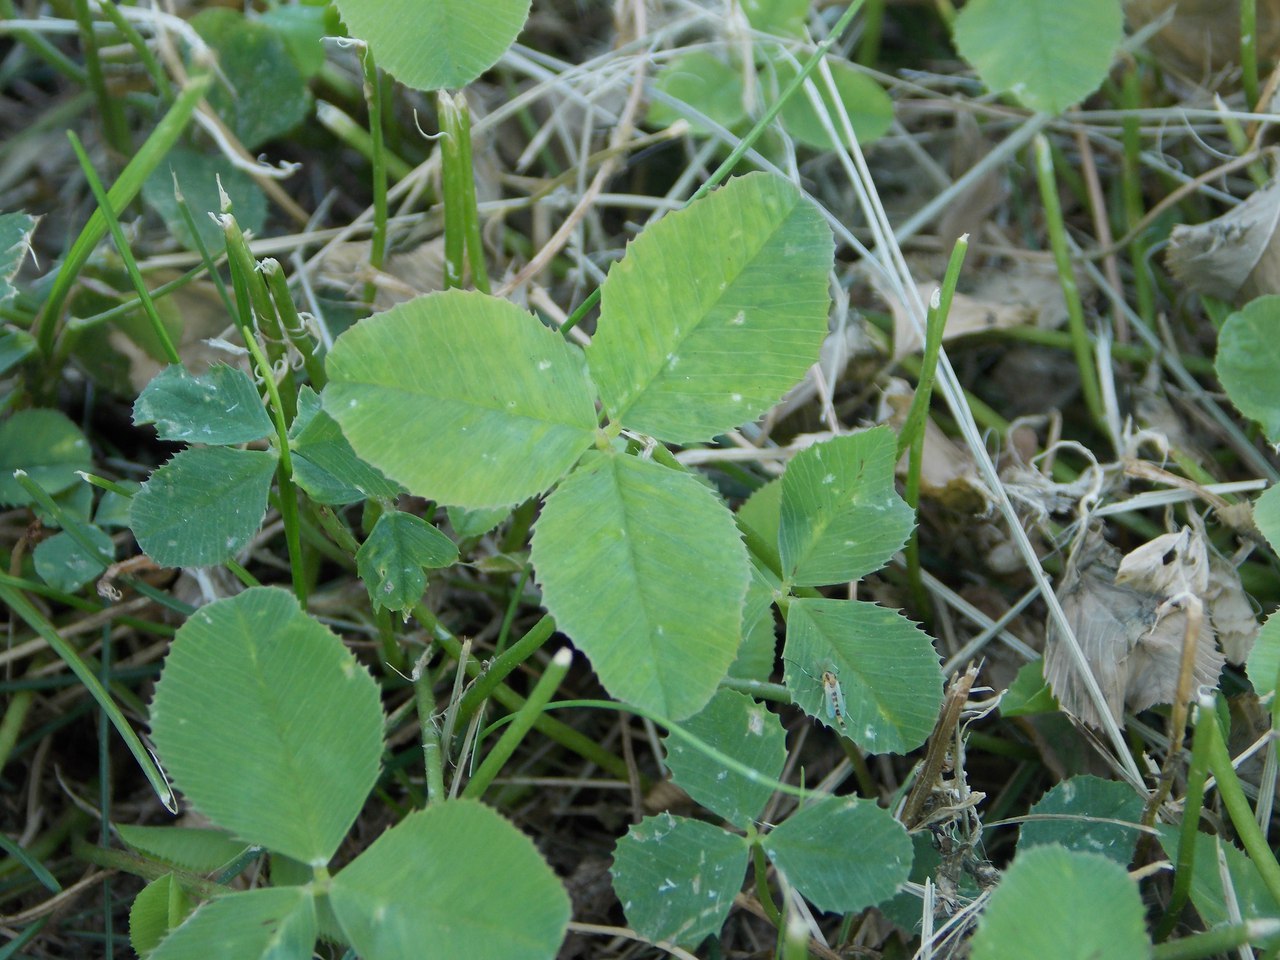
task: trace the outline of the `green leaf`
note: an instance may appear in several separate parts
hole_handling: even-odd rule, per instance
[[[174,782],[211,821],[240,838],[317,866],[328,862],[353,822],[377,777],[382,745],[382,715],[377,685],[334,634],[302,612],[292,595],[274,588],[255,588],[201,608],[176,632],[150,713],[153,740]]]
[[[854,913],[891,898],[908,878],[912,860],[912,844],[903,826],[875,802],[828,796],[800,809],[765,837],[762,843],[771,861],[805,897],[822,911]]]
[[[742,640],[728,675],[738,679],[768,681],[773,673],[777,652],[777,635],[773,609],[773,601],[780,585],[773,574],[762,570],[754,558],[750,564],[751,575],[743,611]]]
[[[340,28],[335,17],[331,18],[329,5],[300,5],[277,6],[263,12],[259,20],[279,34],[286,44],[292,58],[304,77],[311,78],[321,71],[325,63],[324,36],[338,34]]]
[[[82,534],[98,547],[98,555],[91,554],[70,533],[62,532],[39,543],[32,554],[37,574],[49,585],[65,592],[73,592],[101,575],[106,569],[103,558],[114,559],[115,545],[109,535],[95,527],[84,524],[80,529]]]
[[[135,952],[141,957],[147,957],[171,930],[177,927],[191,912],[194,905],[173,874],[166,874],[145,886],[135,898],[130,910],[129,921],[130,942]]]
[[[147,960],[299,960],[312,956],[316,938],[316,916],[314,896],[309,889],[302,887],[259,888],[230,894],[203,904],[179,927],[170,934]]]
[[[809,715],[834,728],[871,753],[903,753],[922,744],[933,728],[941,704],[942,676],[937,655],[928,636],[898,612],[864,601],[799,598],[791,600],[787,616],[787,636],[784,652],[784,680],[796,704]],[[832,717],[821,674],[833,673],[842,691],[846,713],[842,723]]]
[[[1241,310],[1228,316],[1220,331],[1216,367],[1219,378],[1231,401],[1241,413],[1257,421],[1272,444],[1280,442],[1280,378],[1275,377],[1280,362],[1280,296],[1270,295],[1254,299]]]
[[[894,484],[896,440],[891,428],[880,427],[814,444],[795,455],[782,478],[782,497],[778,540],[784,580],[799,586],[818,586],[856,580],[884,565],[904,544],[914,524],[913,511],[897,494]]]
[[[6,303],[19,292],[13,282],[30,250],[30,242],[37,223],[36,218],[22,212],[0,213],[0,306]]]
[[[103,492],[93,516],[94,524],[105,529],[122,529],[129,527],[129,513],[133,496],[126,496],[109,490]],[[141,483],[133,480],[115,481],[122,487],[129,490],[134,494],[141,489]]]
[[[478,538],[494,529],[510,515],[511,511],[507,508],[499,508],[472,510],[450,506],[447,510],[450,523],[457,537],[463,540]]]
[[[1273,612],[1263,623],[1246,664],[1246,673],[1258,697],[1264,697],[1277,689],[1277,679],[1280,674],[1280,616]]]
[[[160,440],[207,444],[240,444],[263,438],[272,432],[273,426],[251,379],[242,370],[221,364],[212,366],[204,377],[191,376],[182,366],[174,364],[166,368],[149,382],[135,401],[132,415],[135,425],[154,424]]]
[[[357,456],[335,421],[321,409],[320,399],[310,387],[304,386],[298,393],[298,413],[290,427],[291,448],[295,480],[310,497],[320,504],[345,505],[366,499],[393,500],[403,489]]]
[[[663,813],[634,824],[616,844],[611,872],[617,897],[621,901],[627,921],[636,931],[651,941],[665,940],[692,947],[720,930],[741,887],[749,851],[747,840],[704,822],[681,818]]]
[[[529,14],[530,0],[488,0],[481,5],[469,0],[336,0],[336,4],[352,35],[368,43],[379,65],[407,86],[420,90],[463,87],[491,67],[515,40]]]
[[[12,476],[14,470],[23,469],[35,483],[51,494],[61,493],[78,480],[78,471],[87,471],[91,465],[90,447],[81,430],[59,411],[48,409],[31,409],[17,412],[0,425],[0,505],[20,506],[32,503],[32,498]]]
[[[426,587],[424,568],[438,568],[451,565],[458,560],[458,549],[450,539],[423,519],[403,511],[391,510],[382,515],[356,554],[357,569],[374,606],[395,611],[406,611],[419,602]]]
[[[1280,549],[1280,486],[1273,486],[1262,493],[1254,503],[1253,512],[1254,521],[1258,529],[1266,538],[1273,550]]]
[[[1035,715],[1052,713],[1058,710],[1059,706],[1043,674],[1043,659],[1037,659],[1022,665],[1000,702],[1000,716],[1008,717]]]
[[[37,345],[35,338],[24,330],[6,326],[0,329],[0,375],[4,374],[36,351]]]
[[[1131,960],[1150,956],[1151,945],[1144,928],[1144,909],[1138,887],[1124,867],[1102,855],[1070,851],[1057,846],[1044,846],[1018,855],[989,900],[972,941],[972,960],[1024,960],[1031,957],[1058,960]]]
[[[696,50],[678,57],[661,67],[653,82],[657,90],[688,105],[722,126],[731,129],[747,117],[743,97],[742,73],[708,51]],[[686,116],[680,109],[654,99],[650,104],[647,120],[653,126],[666,127]],[[696,135],[707,135],[712,131],[695,119],[689,117],[690,131]]]
[[[1081,774],[1054,785],[1029,811],[1032,817],[1040,815],[1066,817],[1071,819],[1029,820],[1021,825],[1018,846],[1019,853],[1038,846],[1057,844],[1071,850],[1100,854],[1126,866],[1132,859],[1139,835],[1138,824],[1142,813],[1143,801],[1128,784]],[[1099,820],[1118,820],[1133,824],[1129,827]]]
[[[803,37],[810,4],[810,0],[743,0],[742,8],[754,30],[774,35],[799,38]]]
[[[175,867],[198,873],[211,873],[233,862],[244,853],[249,846],[220,829],[170,826],[157,827],[117,824],[113,826],[126,846],[144,855]]]
[[[511,506],[546,490],[568,470],[595,439],[597,416],[580,352],[515,304],[478,293],[455,290],[419,297],[354,325],[337,340],[326,361],[330,381],[324,393],[324,408],[339,424],[357,454],[414,494],[449,505],[473,508]]]
[[[198,249],[182,214],[175,193],[175,179],[205,247],[215,255],[225,249],[225,232],[209,215],[223,212],[219,184],[231,202],[231,210],[241,228],[247,233],[260,234],[266,224],[266,197],[250,176],[219,153],[202,153],[183,147],[175,147],[142,185],[142,195],[146,204],[162,218],[169,233],[188,249]]]
[[[878,83],[847,61],[829,57],[827,61],[841,103],[859,143],[865,146],[882,137],[891,127],[894,114],[892,100]],[[782,108],[781,117],[785,129],[799,142],[814,149],[825,151],[833,149],[835,145],[803,87],[795,93]],[[842,144],[845,140],[844,126],[834,101],[823,80],[815,73],[810,77],[818,91],[833,129]],[[790,83],[798,71],[792,63],[779,57],[776,64],[777,86],[774,98]]]
[[[775,478],[754,491],[735,513],[738,524],[745,534],[754,534],[754,547],[760,560],[775,570],[782,570],[782,565],[778,550],[782,491],[782,478]]]
[[[270,27],[244,18],[238,11],[224,8],[209,8],[191,18],[190,24],[218,54],[219,79],[210,90],[207,100],[235,133],[245,148],[252,151],[297,126],[310,113],[311,97],[283,39]]]
[[[1030,109],[1056,115],[1084,99],[1104,81],[1124,33],[1121,6],[1116,0],[1081,0],[1065,5],[1055,0],[969,0],[955,19],[954,32],[957,49],[975,68],[992,92],[1009,92]]]
[[[763,705],[750,697],[732,690],[720,690],[701,711],[681,724],[685,731],[762,774],[764,778],[775,780],[781,775],[786,756],[785,734],[779,719]],[[746,828],[757,817],[773,793],[772,784],[752,781],[724,767],[689,742],[669,735],[664,742],[672,779],[696,801],[738,827]]]
[[[1198,831],[1195,836],[1195,849],[1190,892],[1191,900],[1207,929],[1236,922],[1235,911],[1246,921],[1275,919],[1277,914],[1276,904],[1256,866],[1246,853],[1230,843],[1225,843],[1218,837]],[[1179,828],[1171,825],[1157,825],[1165,854],[1176,862],[1179,856]],[[1273,936],[1262,942],[1272,951],[1280,942],[1280,937]],[[1223,863],[1226,867],[1224,879]]]
[[[591,663],[612,696],[678,721],[706,705],[734,658],[739,641],[743,603],[748,581],[747,557],[730,514],[709,489],[689,475],[629,456],[594,453],[549,496],[533,532],[532,557],[547,609]]]
[[[276,460],[275,453],[215,447],[185,449],[155,471],[132,500],[130,514],[132,528],[141,548],[160,566],[205,566],[227,562],[252,539],[263,521]]]
[[[409,814],[401,823],[384,833],[354,861],[334,877],[329,895],[334,911],[356,951],[372,960],[419,960],[427,944],[431,956],[489,960],[553,960],[570,918],[570,901],[562,885],[526,836],[488,807],[470,800],[447,800]]]
[[[827,327],[829,300],[827,276],[833,265],[833,240],[818,211],[789,181],[758,172],[731,180],[712,194],[646,228],[611,269],[602,287],[599,328],[587,351],[589,366],[609,416],[624,426],[673,443],[700,441],[758,417],[792,387],[815,361]]]

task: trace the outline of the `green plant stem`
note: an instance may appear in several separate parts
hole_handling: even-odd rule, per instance
[[[112,96],[107,89],[99,53],[92,17],[89,10],[88,0],[72,0],[74,15],[79,30],[88,86],[96,98],[105,142],[118,155],[127,156],[130,151],[128,132],[121,107],[122,102],[120,98]]]
[[[1183,938],[1154,946],[1151,953],[1151,960],[1193,960],[1225,954],[1252,943],[1256,943],[1274,936],[1280,929],[1280,923],[1272,919],[1265,919],[1218,927],[1208,931],[1192,934]]]
[[[758,842],[753,842],[751,846],[752,865],[757,898],[768,919],[776,928],[781,929],[782,923],[781,913],[777,905],[774,901],[768,883],[768,873],[769,865],[762,845]]]
[[[120,32],[133,49],[139,61],[152,79],[160,96],[166,101],[173,100],[173,91],[167,75],[160,65],[143,37],[130,21],[121,14],[114,0],[99,0],[98,8],[103,14]]]
[[[1122,122],[1122,155],[1121,186],[1124,210],[1124,235],[1132,234],[1145,215],[1141,181],[1141,134],[1139,117],[1136,112],[1141,105],[1140,72],[1135,63],[1126,70],[1120,88],[1122,106],[1128,111]],[[1144,236],[1136,233],[1129,245],[1129,255],[1133,271],[1135,308],[1140,317],[1151,326],[1155,323],[1155,298],[1154,283],[1147,258],[1148,245]],[[1113,346],[1113,354],[1120,359],[1127,359],[1116,350],[1120,343]]]
[[[64,336],[73,336],[132,313],[142,306],[141,297],[135,296],[103,312],[82,318],[74,317],[69,320],[64,331]],[[150,291],[153,301],[159,301],[169,294],[190,284],[206,271],[206,267],[202,265],[194,268],[176,279],[167,282]],[[55,355],[59,354],[61,348],[56,348]]]
[[[56,71],[78,87],[84,86],[88,80],[85,69],[62,53],[40,33],[24,30],[12,33],[14,39],[46,62]],[[15,20],[19,18],[11,0],[0,0],[0,20]]]
[[[320,123],[347,146],[356,151],[372,163],[374,155],[374,142],[368,131],[358,124],[351,116],[335,105],[324,101],[316,101],[316,115]],[[388,149],[383,149],[383,160],[388,176],[397,181],[407,178],[413,171],[413,166],[399,156]]]
[[[778,97],[737,144],[725,159],[689,199],[686,206],[703,197],[723,181],[771,125],[783,107],[800,88],[828,52],[839,40],[863,5],[864,0],[853,0],[832,28],[829,34],[818,44],[792,79],[783,89]],[[585,318],[600,301],[600,288],[596,287],[572,313],[560,327],[561,332],[566,334]]]
[[[931,303],[927,312],[925,342],[919,381],[898,441],[897,458],[909,450],[908,473],[904,498],[914,512],[918,509],[924,443],[929,409],[946,322],[968,246],[968,239],[966,234],[956,240],[941,287],[937,292],[936,303]],[[920,564],[918,530],[915,526],[904,548],[909,586],[917,610],[922,617],[928,609],[928,598],[923,583]]]
[[[382,269],[386,255],[388,206],[387,197],[387,170],[383,132],[381,86],[378,81],[377,68],[370,49],[366,45],[362,54],[363,78],[363,90],[368,105],[371,146],[372,188],[374,209],[370,251],[370,267],[376,272]],[[365,285],[364,302],[372,304],[376,293],[376,286],[372,280]]]
[[[158,313],[108,197],[77,135],[69,130],[67,135],[102,215],[140,300],[143,310],[168,361],[173,364],[180,364],[181,360],[165,326]]]
[[[535,726],[541,733],[622,780],[629,780],[630,772],[625,761],[601,747],[598,743],[571,727],[551,717],[543,715],[535,722]],[[435,640],[455,659],[460,659],[462,652],[462,644],[437,619],[426,605],[420,604],[413,608],[413,614],[431,633]],[[525,699],[502,683],[491,690],[490,696],[509,710],[515,712],[524,704]],[[472,656],[464,666],[469,676],[476,677],[483,671],[483,665]]]
[[[328,379],[318,352],[319,345],[307,330],[297,310],[279,262],[272,258],[266,258],[260,262],[261,271],[266,281],[280,319],[281,327],[301,356],[309,380],[313,388],[318,391],[322,390]]]
[[[549,615],[545,615],[517,642],[490,662],[486,670],[478,676],[475,682],[461,700],[458,707],[458,724],[465,725],[474,711],[484,702],[501,682],[545,644],[555,632],[555,620]]]
[[[461,791],[464,798],[480,798],[534,725],[566,674],[572,661],[572,652],[564,647],[554,655],[526,701],[516,712],[509,726],[486,756],[480,767]]]
[[[1068,322],[1085,404],[1095,423],[1104,429],[1107,422],[1091,349],[1089,336],[1068,247],[1065,227],[1055,181],[1055,173],[1049,143],[1043,134],[1037,134],[1033,141],[1036,173],[1051,247],[1053,252],[1068,313]]]
[[[1216,780],[1220,797],[1241,842],[1277,906],[1280,906],[1280,867],[1255,818],[1233,766],[1214,710],[1200,705],[1196,728],[1196,738],[1206,737],[1208,766]]]
[[[307,593],[299,526],[297,491],[292,479],[292,465],[285,410],[271,364],[259,345],[253,319],[253,305],[249,287],[253,281],[262,286],[262,296],[266,297],[265,285],[255,269],[247,245],[233,217],[225,215],[222,220],[225,233],[237,308],[234,317],[246,346],[254,360],[267,392],[271,417],[276,430],[278,453],[277,479],[279,491],[279,505],[285,532],[293,589],[301,607],[305,610]]]
[[[148,139],[135,154],[107,193],[109,209],[114,213],[124,209],[133,200],[143,183],[173,146],[186,128],[211,82],[211,75],[206,74],[192,78],[185,90],[157,125]],[[47,359],[52,359],[55,333],[68,297],[79,273],[106,231],[108,222],[100,205],[76,238],[59,269],[49,295],[33,326],[42,355]],[[50,374],[56,373],[56,365],[51,364]]]
[[[10,756],[22,730],[35,698],[34,690],[24,689],[13,693],[0,720],[0,772],[6,767]]]
[[[177,806],[171,789],[150,754],[146,749],[109,693],[73,646],[63,639],[56,629],[23,594],[0,581],[0,599],[49,645],[74,673],[96,701],[120,734],[165,808],[176,814]]]
[[[1197,709],[1191,757],[1188,770],[1174,880],[1169,904],[1153,938],[1157,943],[1165,940],[1175,927],[1189,896],[1193,877],[1197,834],[1209,764],[1209,737],[1200,731],[1203,724],[1217,722],[1212,710]]]
[[[467,260],[471,270],[472,283],[478,291],[487,294],[491,291],[485,258],[481,226],[475,184],[470,111],[464,90],[455,95],[458,103],[458,136],[457,145],[461,175],[460,180],[464,205],[464,227],[466,242]]]
[[[225,284],[217,268],[215,260],[204,241],[203,237],[197,226],[192,212],[179,183],[176,175],[170,167],[176,205],[193,244],[201,259],[204,270],[208,275],[225,307],[229,316],[236,315],[236,309]],[[227,214],[232,211],[220,211]]]
[[[426,788],[426,801],[428,805],[446,797],[443,775],[443,754],[440,738],[440,732],[434,718],[435,707],[430,674],[425,668],[426,653],[414,673],[414,688],[416,709],[418,713],[424,761]]]
[[[878,63],[885,11],[885,0],[866,0],[866,15],[854,60],[864,66],[873,67]]]
[[[475,189],[469,107],[464,93],[450,94],[442,90],[438,95],[437,103],[442,135],[442,177],[444,201],[446,287],[462,286],[467,266],[476,289],[488,294],[490,288],[485,261]]]
[[[1242,84],[1244,92],[1246,110],[1254,109],[1258,99],[1257,19],[1256,14],[1256,0],[1240,0],[1240,36],[1241,40],[1240,59],[1242,71]]]
[[[87,535],[84,522],[68,514],[47,491],[34,482],[25,470],[15,470],[12,476],[37,503],[50,514],[61,528],[90,556],[96,559],[104,569],[114,562],[114,557],[105,554]]]

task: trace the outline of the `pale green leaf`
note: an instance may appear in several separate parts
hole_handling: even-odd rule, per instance
[[[472,510],[456,507],[448,507],[447,514],[451,525],[457,537],[464,540],[480,537],[494,529],[510,515],[511,511],[506,508],[496,508]]]
[[[356,554],[357,570],[375,607],[405,612],[421,600],[426,584],[424,569],[446,567],[458,560],[458,550],[454,543],[433,526],[417,516],[399,510],[389,510],[381,516]]]
[[[778,593],[780,585],[775,575],[762,569],[753,558],[750,564],[751,576],[743,611],[742,639],[735,660],[729,670],[729,677],[767,682],[774,671],[777,648],[777,634],[773,606],[774,598]]]
[[[333,879],[329,897],[338,920],[356,950],[370,960],[421,960],[426,944],[432,957],[474,960],[554,960],[570,918],[570,902],[564,888],[528,838],[489,807],[470,800],[448,800],[409,814],[401,823],[386,832]]]
[[[746,118],[741,70],[729,65],[708,51],[695,50],[664,64],[653,79],[657,90],[693,108],[729,130]],[[656,99],[651,102],[648,113],[648,122],[654,126],[666,127],[686,116],[679,108]],[[698,135],[706,135],[711,131],[694,118],[689,117],[690,131]]]
[[[170,649],[151,710],[152,734],[160,756],[177,787],[209,820],[240,838],[312,864],[326,864],[349,829],[376,780],[382,748],[382,715],[377,685],[334,634],[302,612],[293,596],[276,588],[252,588],[237,596],[202,607],[179,629]]]
[[[0,304],[4,304],[19,292],[13,282],[30,250],[30,241],[37,223],[36,218],[22,212],[0,213]]]
[[[513,303],[477,293],[454,290],[422,296],[356,324],[338,339],[326,360],[330,381],[324,393],[324,409],[337,421],[357,454],[414,494],[449,505],[473,508],[511,506],[546,490],[567,471],[595,439],[597,418],[581,352]]]
[[[310,78],[321,72],[325,62],[324,37],[337,34],[340,29],[335,15],[328,5],[315,5],[299,4],[287,6],[275,6],[263,12],[259,20],[275,31],[284,41],[294,62],[305,77]]]
[[[290,434],[294,479],[310,497],[320,503],[331,505],[343,505],[367,499],[392,500],[402,492],[402,488],[357,456],[335,421],[321,409],[320,400],[311,388],[304,386],[298,395],[298,413],[290,427]]]
[[[1044,679],[1042,659],[1037,659],[1022,665],[1001,699],[999,708],[1001,717],[1009,717],[1044,714],[1054,712],[1060,709],[1058,704],[1048,684]]]
[[[943,679],[937,655],[928,636],[898,612],[866,601],[801,598],[791,600],[787,616],[787,637],[784,652],[784,679],[795,703],[809,715],[834,728],[871,753],[906,752],[922,744],[933,728],[941,703]],[[832,717],[831,700],[821,675],[832,672],[843,695],[844,717]]]
[[[779,544],[784,580],[799,586],[825,585],[856,580],[884,565],[904,544],[914,524],[913,512],[897,493],[893,482],[897,440],[889,427],[880,427],[814,444],[798,453],[788,465],[782,480]]]
[[[741,505],[736,514],[737,522],[753,552],[761,562],[768,565],[774,570],[781,570],[782,566],[778,550],[782,488],[781,478],[775,478],[754,491]]]
[[[191,913],[193,906],[188,896],[172,873],[162,876],[148,884],[137,894],[130,909],[129,920],[129,933],[131,946],[140,957],[147,957],[171,930],[176,927]]]
[[[692,947],[720,930],[741,887],[749,851],[747,840],[710,824],[663,813],[634,824],[616,844],[611,872],[615,892],[629,924],[650,941],[665,940]]]
[[[117,823],[114,828],[126,846],[140,853],[172,866],[198,873],[210,873],[231,863],[243,854],[248,847],[245,842],[234,838],[224,831],[214,828],[163,826],[142,826]]]
[[[296,127],[310,113],[311,97],[300,71],[291,57],[283,39],[267,25],[247,19],[236,10],[215,7],[204,9],[191,18],[190,24],[217,53],[219,76],[206,99],[236,134],[241,144],[250,151]]]
[[[730,513],[706,486],[687,474],[629,456],[594,453],[549,496],[534,531],[531,552],[547,609],[590,661],[604,686],[617,698],[678,721],[700,710],[710,698],[733,660],[739,643],[743,603],[749,576],[746,555]]]
[[[804,37],[805,23],[811,0],[743,0],[742,8],[754,30],[775,35],[800,38]]]
[[[892,100],[878,83],[847,61],[829,57],[827,61],[840,103],[860,144],[865,146],[882,137],[891,127],[894,114]],[[834,148],[833,142],[807,93],[801,87],[783,106],[780,117],[787,132],[799,142],[814,149],[826,151]],[[820,75],[816,70],[810,77],[823,103],[823,109],[840,143],[844,144],[846,137],[840,111]],[[776,65],[776,87],[773,98],[792,81],[798,71],[790,61],[779,59]]]
[[[805,897],[822,911],[854,913],[892,897],[908,877],[912,861],[912,844],[904,828],[891,814],[871,801],[828,796],[802,808],[764,837],[764,847],[771,861]]]
[[[37,348],[37,342],[31,334],[24,330],[6,326],[0,328],[0,376],[34,353]]]
[[[80,429],[59,411],[48,409],[20,410],[0,424],[0,505],[20,506],[30,504],[33,499],[12,476],[15,470],[23,469],[36,484],[51,494],[61,493],[78,480],[77,471],[87,471],[91,464],[90,446]]]
[[[38,544],[33,553],[33,560],[37,574],[48,584],[58,590],[73,592],[101,575],[106,569],[103,560],[114,560],[115,545],[108,534],[94,526],[82,525],[79,530],[97,547],[97,554],[90,554],[71,533],[61,532]]]
[[[155,471],[130,503],[131,527],[142,549],[161,566],[202,566],[225,563],[247,544],[261,526],[276,462],[275,453],[217,447],[185,449]]]
[[[171,235],[189,249],[198,250],[179,205],[176,189],[184,200],[200,238],[207,250],[216,254],[225,248],[225,231],[209,215],[230,211],[245,234],[261,234],[265,223],[267,208],[265,195],[251,177],[220,153],[207,153],[180,146],[174,148],[142,185],[142,196],[147,205],[160,216]],[[231,210],[223,211],[223,193],[231,202]]]
[[[164,939],[147,960],[305,960],[313,954],[317,930],[314,894],[304,887],[258,888],[230,894],[204,903],[179,927]]]
[[[650,226],[630,244],[601,287],[601,313],[596,334],[586,354],[608,416],[624,426],[670,442],[701,441],[759,416],[793,386],[814,362],[827,328],[828,274],[833,264],[833,240],[818,211],[788,180],[758,172],[731,180],[708,196]]]
[[[1277,689],[1277,680],[1280,675],[1280,615],[1273,612],[1263,623],[1252,650],[1247,659],[1246,672],[1257,696],[1262,697]]]
[[[1121,4],[1115,0],[1078,0],[1066,5],[1057,0],[968,0],[956,18],[953,30],[958,51],[974,66],[985,83],[994,92],[1009,92],[1030,109],[1057,115],[1089,96],[1105,79],[1123,35]]]
[[[1253,519],[1258,529],[1265,537],[1273,550],[1280,549],[1280,486],[1273,486],[1262,492],[1254,503],[1253,510]]]
[[[94,524],[105,529],[120,529],[129,527],[129,514],[132,498],[108,489],[108,491],[103,491],[93,515]],[[117,484],[134,494],[141,489],[141,483],[134,480],[119,480]]]
[[[1140,834],[1138,825],[1143,809],[1143,801],[1128,784],[1089,775],[1079,775],[1060,782],[1047,791],[1029,810],[1030,816],[1052,816],[1056,819],[1044,820],[1030,819],[1021,825],[1018,843],[1019,852],[1054,843],[1075,851],[1101,854],[1123,865],[1130,864]],[[1117,820],[1134,825],[1129,827],[1109,822]]]
[[[1031,957],[1058,960],[1131,960],[1150,956],[1151,944],[1144,927],[1145,910],[1137,883],[1129,877],[1125,867],[1099,854],[1081,853],[1050,845],[1019,853],[990,898],[972,942],[972,960],[1026,960]]]
[[[176,363],[166,368],[149,382],[135,401],[132,421],[137,425],[154,424],[159,439],[204,444],[240,444],[263,438],[272,432],[273,426],[251,379],[242,370],[221,364],[213,365],[203,377],[193,376]]]
[[[1280,296],[1268,295],[1253,300],[1241,310],[1228,316],[1220,331],[1216,367],[1219,378],[1231,401],[1243,414],[1259,422],[1269,442],[1280,443],[1280,379],[1275,374],[1280,368]]]
[[[482,5],[470,0],[335,0],[351,35],[368,43],[380,67],[395,76],[402,84],[420,90],[463,87],[490,68],[515,40],[529,14],[530,0],[486,0]]]
[[[744,694],[731,690],[720,690],[702,710],[681,725],[684,731],[760,773],[764,778],[775,780],[781,775],[786,756],[785,733],[779,719],[761,703]],[[755,820],[773,793],[772,784],[751,780],[727,768],[687,740],[669,735],[664,741],[673,781],[697,802],[734,825],[744,828]]]
[[[1247,921],[1262,920],[1274,921],[1277,917],[1277,905],[1257,867],[1244,851],[1218,837],[1199,831],[1195,835],[1190,897],[1207,929],[1237,922],[1237,915]],[[1179,856],[1180,837],[1178,827],[1170,825],[1157,825],[1161,844],[1167,857],[1176,862]],[[1272,935],[1263,942],[1272,951],[1280,944],[1280,936]]]

